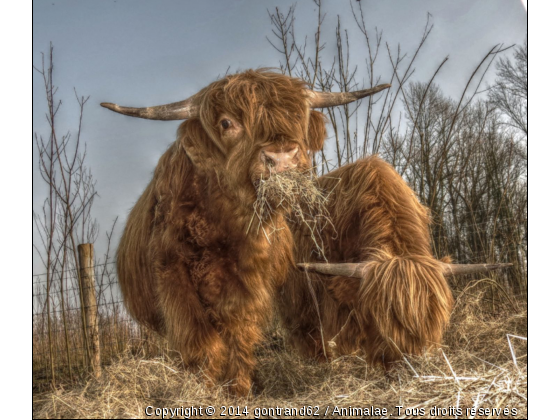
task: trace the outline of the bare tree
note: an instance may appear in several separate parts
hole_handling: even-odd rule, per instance
[[[513,60],[510,58],[501,58],[497,64],[497,82],[490,92],[490,101],[505,114],[507,124],[522,132],[527,139],[528,135],[528,42],[526,37],[524,44],[516,48],[514,53]]]
[[[39,153],[39,171],[48,191],[47,196],[40,212],[33,211],[33,221],[38,233],[38,240],[34,240],[33,245],[43,263],[46,275],[46,284],[43,291],[45,307],[37,309],[37,313],[47,318],[51,381],[55,383],[55,357],[56,349],[53,326],[61,318],[64,334],[64,343],[67,365],[71,372],[69,329],[69,322],[67,316],[69,280],[78,278],[78,245],[85,242],[93,243],[97,237],[98,225],[91,215],[92,205],[97,194],[93,177],[90,170],[85,165],[86,149],[81,140],[84,108],[88,100],[75,94],[80,113],[76,132],[73,136],[70,131],[61,136],[58,131],[57,118],[62,102],[56,99],[58,89],[54,84],[53,48],[51,44],[48,58],[49,62],[47,67],[43,59],[41,68],[33,67],[43,78],[47,104],[46,118],[49,128],[48,135],[44,136],[34,133],[34,140]],[[88,343],[83,320],[84,342]],[[40,302],[33,300],[34,307]],[[80,292],[80,300],[84,299]]]
[[[381,33],[376,29],[372,37],[361,3],[349,2],[360,39],[350,39],[349,31],[342,26],[340,18],[334,28],[323,27],[325,13],[320,0],[314,0],[317,7],[317,25],[314,29],[314,43],[296,33],[294,5],[285,14],[278,8],[269,13],[275,36],[268,40],[280,54],[280,67],[283,72],[303,79],[316,90],[341,91],[372,87],[381,80],[375,70],[379,59],[388,60],[393,72],[382,77],[383,81],[392,83],[392,89],[382,96],[336,108],[325,110],[332,124],[333,150],[322,150],[314,158],[322,174],[367,155],[378,153],[395,167],[417,193],[421,201],[430,208],[434,222],[432,232],[434,252],[441,257],[450,255],[459,262],[513,262],[517,267],[500,278],[505,289],[523,294],[526,283],[526,236],[527,232],[526,189],[526,161],[523,157],[521,142],[515,141],[512,129],[504,129],[502,111],[507,123],[527,133],[527,44],[515,50],[516,62],[496,57],[508,49],[497,44],[477,63],[459,99],[447,98],[434,81],[449,58],[433,64],[434,72],[428,83],[413,82],[414,66],[434,27],[429,14],[414,54],[408,54],[384,41]],[[492,102],[479,98],[485,77],[495,61],[499,64],[498,84],[491,91]],[[369,53],[364,59],[355,60],[351,54],[356,43],[361,41]],[[334,50],[332,56],[327,56],[327,37],[332,30]],[[397,115],[399,101],[403,112]]]

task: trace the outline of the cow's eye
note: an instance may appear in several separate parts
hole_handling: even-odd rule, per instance
[[[226,130],[232,127],[233,125],[231,121],[227,119],[225,119],[220,122],[222,129]]]

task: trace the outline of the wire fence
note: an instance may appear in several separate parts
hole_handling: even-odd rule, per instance
[[[49,274],[33,275],[33,391],[45,389],[62,380],[66,383],[82,379],[90,374],[91,358],[90,352],[92,343],[86,333],[87,329],[84,321],[81,291],[78,280],[78,270],[74,269]],[[146,356],[162,354],[167,345],[158,335],[136,323],[126,311],[118,284],[114,262],[95,266],[96,323],[98,327],[100,365],[106,365],[126,351],[145,354]]]
[[[33,384],[34,390],[52,386],[62,379],[66,382],[82,379],[91,372],[91,342],[88,338],[87,327],[84,315],[82,290],[79,280],[79,270],[75,268],[49,274],[33,275]],[[433,238],[435,254],[439,257],[450,256],[458,263],[514,263],[513,268],[489,274],[497,287],[509,295],[526,298],[527,284],[527,243],[523,241],[499,239],[495,232],[491,235],[494,224],[493,219],[465,226],[457,232],[446,224],[444,231],[448,236]],[[167,351],[166,342],[155,333],[141,326],[132,319],[126,310],[118,283],[115,262],[108,262],[93,266],[95,273],[96,323],[98,327],[100,365],[106,365],[127,351],[148,356],[160,355]],[[450,279],[451,287],[457,291],[464,289],[475,278],[467,276]],[[493,294],[489,299],[494,300],[500,293]]]

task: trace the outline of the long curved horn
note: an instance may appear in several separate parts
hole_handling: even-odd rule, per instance
[[[371,96],[391,87],[391,84],[383,84],[369,89],[351,92],[342,92],[338,93],[309,91],[310,103],[310,108],[325,108],[343,105],[350,103],[368,96]]]
[[[198,112],[198,107],[193,102],[192,97],[182,101],[164,105],[144,108],[140,108],[122,107],[118,105],[110,103],[101,103],[101,106],[121,114],[134,117],[155,120],[163,120],[167,121],[176,120],[185,120],[197,114]]]
[[[366,270],[368,263],[337,263],[333,264],[317,263],[306,263],[304,264],[297,264],[299,268],[305,271],[311,271],[333,276],[342,276],[361,279],[364,275],[364,271]],[[445,277],[450,277],[454,275],[477,274],[510,267],[514,264],[451,264],[441,263],[443,267],[443,273]]]

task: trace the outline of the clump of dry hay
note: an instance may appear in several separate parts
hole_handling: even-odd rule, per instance
[[[450,414],[450,408],[459,407],[463,412],[457,418],[468,418],[465,408],[502,409],[502,413],[492,418],[527,418],[527,341],[511,338],[508,343],[508,335],[526,337],[527,314],[524,308],[495,316],[481,309],[479,296],[461,298],[445,340],[445,348],[431,355],[408,358],[387,375],[383,370],[368,367],[359,353],[339,358],[328,363],[320,364],[297,357],[286,347],[279,328],[270,332],[267,342],[259,348],[254,394],[243,401],[230,399],[221,387],[207,388],[203,373],[187,373],[169,358],[145,360],[128,354],[105,369],[101,378],[75,387],[33,397],[33,416],[44,418],[149,418],[145,411],[148,406],[164,408],[216,407],[214,418],[236,418],[235,414],[220,417],[222,406],[247,407],[250,416],[240,418],[253,418],[257,409],[278,407],[285,408],[320,407],[321,419],[329,406],[329,417],[349,417],[333,415],[334,408],[387,408],[389,414],[396,418],[456,418],[455,414]],[[448,410],[448,414],[431,415],[430,410],[435,407]],[[289,418],[285,414],[260,418]],[[491,414],[483,413],[472,418],[488,418]],[[504,408],[510,409],[510,415],[503,415]],[[511,416],[511,409],[517,409],[517,416]],[[369,416],[357,414],[354,418],[364,418]],[[399,416],[398,406],[404,407]],[[405,408],[411,409],[406,416]],[[307,414],[301,417],[312,418]]]
[[[261,178],[256,184],[257,198],[254,204],[254,216],[258,221],[258,231],[263,231],[268,238],[267,228],[273,234],[276,229],[272,216],[280,212],[285,215],[288,221],[293,224],[306,227],[315,246],[313,251],[323,260],[327,261],[324,250],[324,245],[321,233],[328,224],[334,230],[327,207],[330,194],[320,190],[317,185],[317,178],[312,169],[304,172],[293,170],[278,173],[272,170],[268,179]]]

